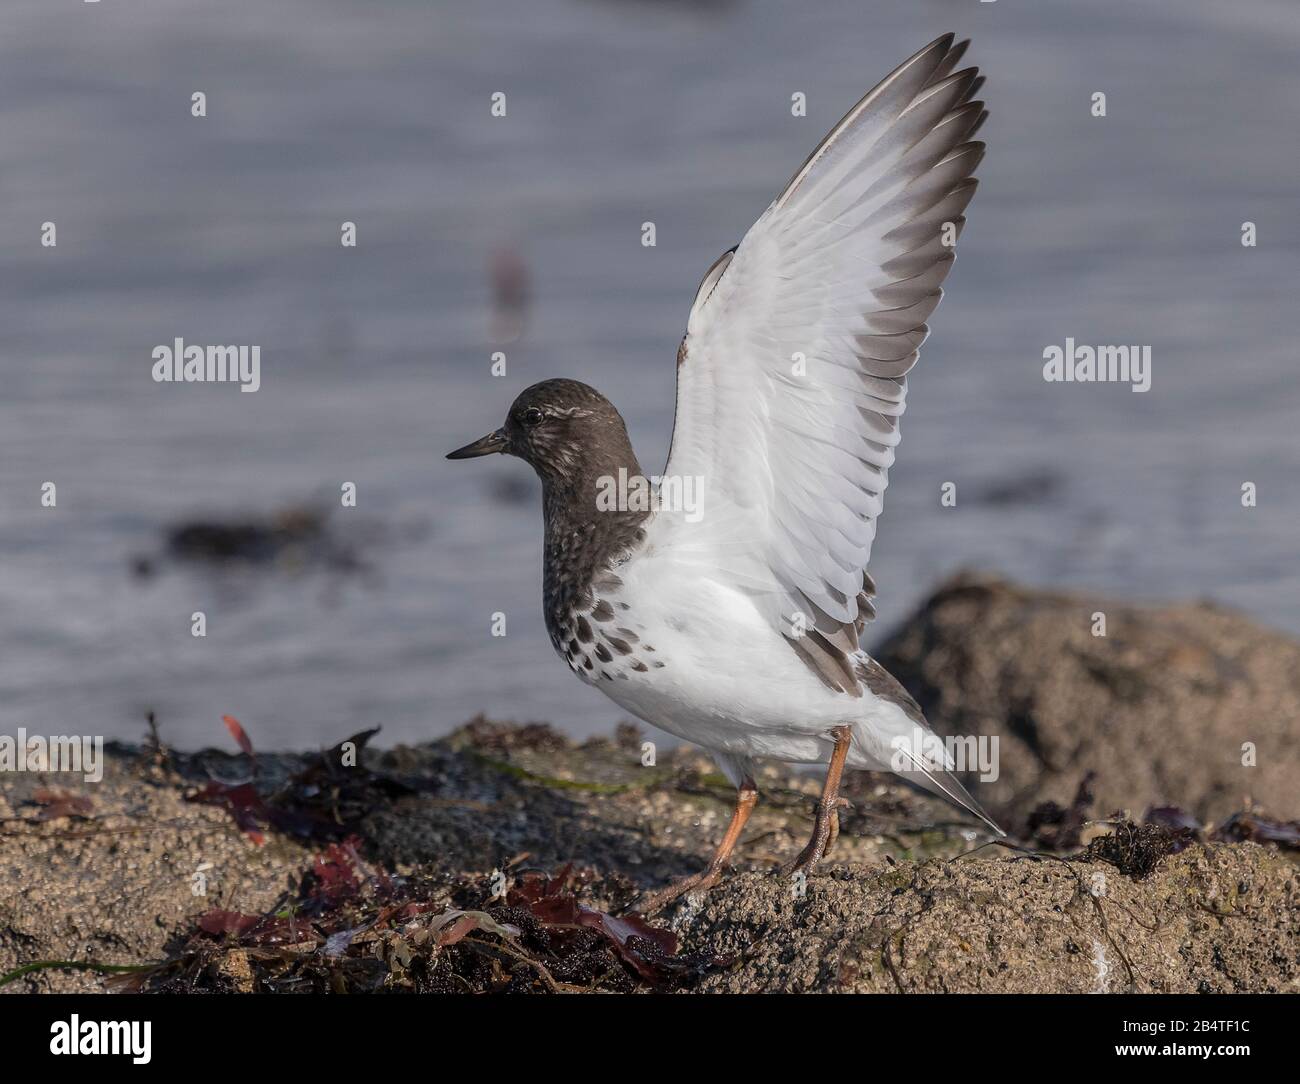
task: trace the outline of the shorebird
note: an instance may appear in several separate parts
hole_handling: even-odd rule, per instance
[[[738,791],[735,812],[709,867],[650,896],[641,909],[651,913],[686,891],[707,889],[719,880],[757,799],[755,758],[828,766],[810,841],[788,869],[811,871],[838,833],[839,786],[844,769],[891,770],[960,806],[1003,835],[952,773],[953,757],[935,738],[914,698],[858,644],[876,592],[867,568],[904,408],[906,385],[950,266],[985,145],[971,139],[986,117],[977,69],[955,70],[968,44],[946,34],[919,51],[861,99],[824,139],[740,242],[710,267],[695,295],[677,357],[676,421],[666,470],[631,501],[627,479],[645,480],[618,410],[594,388],[570,379],[543,380],[520,393],[501,428],[447,456],[453,460],[503,452],[530,462],[542,481],[545,525],[543,599],[549,638],[573,671],[641,720],[709,750]],[[687,491],[703,499],[685,508]]]

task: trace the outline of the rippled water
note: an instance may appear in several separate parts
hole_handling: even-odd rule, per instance
[[[671,425],[674,353],[698,277],[745,230],[823,133],[865,89],[910,52],[948,28],[976,39],[969,58],[989,72],[988,156],[957,264],[915,380],[872,570],[882,591],[876,635],[901,619],[943,573],[971,564],[1026,580],[1136,598],[1209,597],[1300,632],[1299,394],[1295,320],[1300,25],[1290,0],[1064,3],[670,3],[569,0],[458,3],[261,0],[69,3],[10,0],[0,54],[0,246],[4,407],[0,444],[0,728],[137,737],[149,707],[179,746],[225,740],[218,716],[237,714],[260,745],[311,745],[378,722],[391,742],[440,734],[475,712],[552,721],[580,733],[610,725],[621,713],[554,659],[541,625],[537,492],[520,462],[444,463],[441,454],[497,425],[517,389],[559,374],[592,382],[621,406],[646,466],[662,463]],[[192,517],[265,515],[316,496],[334,502],[344,480],[358,484],[359,506],[331,518],[374,571],[209,569],[164,562],[152,578],[131,575],[133,557],[158,552],[167,526]],[[193,343],[260,343],[262,390],[153,384],[150,351],[179,335]],[[1080,342],[1150,344],[1153,390],[1043,383],[1042,350],[1071,336]],[[501,380],[488,373],[494,338],[489,267],[510,251],[529,269],[531,312]],[[359,247],[339,246],[342,221],[358,223]],[[58,508],[39,507],[40,484],[57,482]],[[939,507],[942,482],[958,484],[958,508]],[[1259,507],[1240,507],[1242,481],[1258,484]],[[39,246],[40,223],[57,222],[57,248]],[[1258,224],[1258,248],[1239,244],[1242,221]],[[207,93],[208,117],[189,116],[193,91]],[[1108,117],[1090,117],[1089,96],[1107,93]],[[495,91],[507,93],[507,118],[488,116]],[[208,614],[207,638],[189,635],[195,610]],[[808,117],[791,117],[791,93],[807,94]],[[656,222],[658,247],[641,247],[642,222]],[[508,636],[489,636],[495,611],[507,613]]]

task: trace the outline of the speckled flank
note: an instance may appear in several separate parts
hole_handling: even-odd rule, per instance
[[[642,673],[665,666],[658,659],[650,658],[654,653],[654,646],[642,642],[642,634],[635,629],[621,625],[611,629],[592,625],[590,618],[597,621],[613,619],[616,604],[608,599],[597,599],[587,611],[557,615],[551,636],[572,670],[588,682],[626,680],[630,673]]]

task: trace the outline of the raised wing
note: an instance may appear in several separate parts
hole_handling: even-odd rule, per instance
[[[973,96],[983,81],[974,68],[953,73],[966,46],[947,34],[916,53],[863,98],[828,135],[736,248],[715,263],[700,286],[678,357],[677,416],[666,476],[705,479],[704,516],[678,537],[678,546],[718,565],[718,573],[752,589],[795,648],[835,687],[856,696],[862,693],[851,660],[875,590],[866,571],[904,407],[906,379],[928,330],[976,182],[972,175],[985,147],[969,140],[988,114]]]

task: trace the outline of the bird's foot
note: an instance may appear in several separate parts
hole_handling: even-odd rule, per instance
[[[782,874],[787,877],[801,871],[809,874],[823,858],[829,854],[839,834],[839,807],[850,808],[850,803],[841,797],[828,807],[818,804],[813,832],[809,842],[796,858],[781,867]]]
[[[822,857],[830,856],[840,833],[840,820],[839,809],[852,810],[852,805],[848,800],[841,797],[836,802],[830,813],[830,831]]]
[[[815,835],[796,858],[783,864],[780,871],[783,876],[789,877],[799,872],[811,873],[825,854],[826,845],[823,840],[819,847]]]
[[[645,917],[653,916],[684,895],[695,892],[704,892],[713,887],[721,880],[722,872],[721,867],[711,867],[698,873],[681,878],[653,893],[639,897],[631,906],[630,910],[635,910]]]

